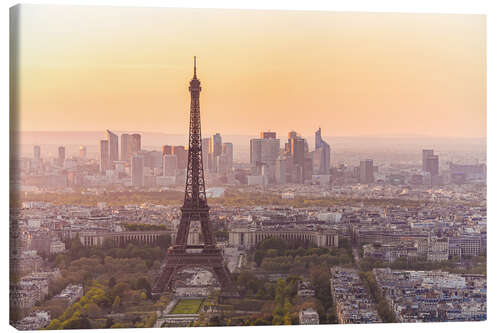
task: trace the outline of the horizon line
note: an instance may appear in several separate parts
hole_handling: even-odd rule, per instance
[[[330,135],[322,133],[322,136],[327,137],[376,137],[385,138],[383,137],[391,138],[395,137],[422,138],[453,138],[476,139],[487,139],[487,135],[483,136],[444,136],[429,134],[372,134],[350,135]],[[106,132],[109,128],[101,130],[12,130],[12,132],[23,133],[64,133],[93,133]],[[187,136],[189,133],[169,133],[160,131],[148,130],[110,130],[115,133],[132,133],[155,134],[170,135]],[[268,130],[264,130],[252,133],[224,134],[228,136],[257,136],[262,132],[268,132]],[[223,134],[222,131],[212,131],[215,133]],[[298,132],[302,136],[309,136],[302,133]],[[288,132],[286,133],[281,136],[286,136]],[[272,130],[269,132],[278,132]],[[314,136],[313,132],[310,136]],[[294,131],[292,128],[290,131]]]

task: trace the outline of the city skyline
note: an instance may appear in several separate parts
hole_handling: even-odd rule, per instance
[[[249,134],[269,128],[284,134],[292,127],[301,134],[320,125],[325,132],[341,136],[394,136],[403,135],[457,137],[482,137],[486,136],[485,81],[485,17],[477,15],[392,14],[266,11],[153,9],[147,8],[118,8],[70,6],[24,6],[20,43],[20,79],[24,82],[20,94],[19,131],[68,129],[74,131],[95,129],[95,121],[112,124],[118,133],[133,127],[137,131],[169,133],[186,133],[185,118],[188,112],[187,85],[178,85],[189,78],[189,64],[194,54],[198,55],[206,94],[202,98],[202,133],[217,133],[229,128],[228,134]],[[98,14],[102,21],[86,32],[70,23],[74,14],[83,22]],[[44,49],[38,40],[55,42],[50,50]],[[71,47],[62,46],[75,34],[86,40],[71,39]],[[131,20],[118,28],[116,21],[124,17]],[[185,17],[191,17],[192,25],[185,25]],[[59,28],[61,24],[69,25],[65,32]],[[266,128],[259,127],[265,115]],[[163,21],[168,21],[168,28],[162,30]],[[146,17],[151,21],[141,26]],[[316,52],[303,52],[312,47]],[[48,119],[58,118],[57,124]],[[312,24],[303,25],[303,19]]]
[[[393,134],[376,134],[344,135],[327,135],[324,137],[337,138],[412,138],[417,139],[422,138],[426,139],[430,138],[443,139],[481,139],[486,139],[486,133],[482,136],[440,136],[439,133],[426,135],[422,134],[404,133],[395,133]],[[48,134],[52,133],[57,135],[65,133],[100,133],[110,127],[103,126],[102,130],[35,130],[13,131],[22,135],[27,133],[32,134],[38,133]],[[120,130],[115,130],[114,133],[122,134],[124,133],[135,132],[141,134],[167,135],[188,137],[186,133],[179,132],[157,131],[152,131],[137,129],[124,129]],[[295,130],[292,126],[289,130],[284,129],[283,132],[275,131],[279,137],[285,139],[290,131],[295,131],[300,134],[307,133],[305,137],[314,139],[315,128],[324,127],[320,126],[315,126],[313,130],[299,131]],[[236,136],[252,136],[261,132],[262,131],[274,131],[272,128],[265,127],[267,128],[256,128],[254,132],[236,133],[228,133],[225,135]],[[214,129],[208,133],[202,132],[203,137],[209,137],[217,133],[224,133],[223,130]]]

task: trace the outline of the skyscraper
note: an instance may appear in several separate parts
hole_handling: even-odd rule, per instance
[[[222,151],[222,139],[220,134],[218,133],[217,133],[209,138],[209,159],[210,169],[208,169],[212,172],[217,172],[217,160],[220,155],[221,157]]]
[[[130,148],[131,150],[130,144],[131,138],[129,134],[125,133],[121,135],[121,151],[120,160],[123,161],[130,161]]]
[[[311,157],[307,157],[304,159],[303,176],[302,180],[304,183],[311,182],[312,182],[313,168],[313,162]]]
[[[61,167],[64,163],[65,157],[65,148],[64,146],[60,146],[59,148],[58,146],[58,163]]]
[[[294,163],[303,166],[304,164],[306,150],[305,147],[305,139],[296,136],[290,139],[289,138],[290,146],[290,151],[291,155],[293,158]]]
[[[437,185],[441,184],[441,178],[439,175],[439,156],[437,155],[431,154],[433,155],[428,155],[425,160],[425,165],[426,169],[425,171],[429,173],[430,178],[430,185]],[[427,181],[426,180],[426,184],[429,184],[428,180],[429,178],[426,177]]]
[[[230,168],[232,168],[233,160],[233,144],[228,142],[224,143],[223,144],[222,154],[225,156],[226,156],[229,169]]]
[[[202,160],[205,170],[210,170],[211,168],[211,162],[209,152],[210,142],[210,138],[203,138],[202,141]]]
[[[84,145],[80,146],[79,151],[79,155],[80,159],[85,160],[87,157],[87,150],[86,146],[82,146]]]
[[[260,134],[260,138],[263,139],[276,139],[276,132],[261,132]]]
[[[425,170],[431,174],[431,176],[435,176],[439,175],[439,156],[437,155],[431,155],[426,158],[426,164],[427,170]]]
[[[41,157],[41,149],[39,145],[35,145],[33,148],[34,154],[34,159],[35,161],[39,161]]]
[[[262,175],[266,176],[269,182],[276,182],[276,165],[280,150],[280,140],[269,136],[266,138],[250,139],[250,162],[252,166],[252,173],[255,175]]]
[[[109,157],[109,161],[108,168],[110,169],[114,169],[114,162],[119,160],[119,149],[118,136],[110,131],[106,129],[106,135],[109,147],[108,150]]]
[[[177,168],[180,169],[185,169],[187,168],[188,158],[188,152],[184,146],[173,146],[172,148],[172,152],[177,158]]]
[[[104,174],[107,172],[105,171],[109,169],[109,144],[107,140],[101,140],[100,143],[100,172]]]
[[[144,167],[148,167],[154,169],[158,169],[158,173],[162,170],[163,166],[163,161],[162,156],[163,158],[162,152],[158,151],[147,151],[146,154],[143,154],[144,158]],[[142,153],[145,150],[141,150]]]
[[[163,176],[176,176],[177,170],[177,157],[176,155],[166,154],[167,155],[163,155]]]
[[[144,185],[144,160],[143,156],[137,155],[136,155],[132,157],[131,162],[131,185],[135,187],[143,187]]]
[[[321,131],[320,127],[315,133],[315,150],[313,154],[313,171],[318,174],[325,175],[329,173],[331,162],[330,160],[331,152],[329,144],[325,142],[322,138]]]
[[[428,179],[426,184],[437,185],[441,183],[441,177],[439,177],[439,156],[434,154],[433,150],[424,149],[422,152],[422,167],[424,172],[429,173],[430,179],[430,183]]]
[[[214,156],[220,156],[222,152],[222,139],[220,133],[217,133],[211,137],[210,144],[210,152],[214,154]]]
[[[296,138],[297,136],[297,132],[293,131],[290,131],[288,134],[288,140],[285,144],[285,152],[287,155],[291,155],[291,143],[292,139]]]
[[[232,169],[233,159],[233,144],[231,143],[223,143],[222,148],[222,154],[216,158],[215,163],[216,161],[216,169],[218,174],[221,175],[225,175],[229,174]]]
[[[250,142],[250,164],[253,166],[257,166],[262,160],[262,139],[251,139]]]
[[[423,149],[422,152],[422,170],[425,172],[429,172],[427,164],[427,158],[433,155],[434,155],[434,151],[432,150],[427,149]]]
[[[293,131],[288,133],[288,141],[285,145],[285,156],[286,156],[292,159],[292,164],[290,174],[290,181],[296,183],[301,183],[310,182],[312,177],[313,169],[313,157],[309,152],[307,141],[303,138],[299,136],[297,132]]]
[[[130,154],[131,156],[141,150],[141,135],[139,134],[133,134],[131,135],[130,146]]]
[[[278,157],[276,168],[276,182],[279,184],[285,184],[292,181],[293,163],[293,161],[291,157],[287,155],[282,155]]]
[[[370,184],[374,182],[374,175],[373,160],[369,159],[365,160],[360,161],[359,173],[360,183],[365,184]]]
[[[173,146],[169,145],[163,145],[162,148],[162,155],[172,155],[173,153]]]

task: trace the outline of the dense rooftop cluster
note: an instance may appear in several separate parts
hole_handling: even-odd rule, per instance
[[[378,323],[382,322],[378,314],[369,292],[361,280],[356,270],[337,267],[331,268],[331,292],[337,306],[337,314],[339,319],[339,323],[346,324],[374,323]]]
[[[479,275],[461,275],[438,271],[396,271],[388,269],[374,269],[374,273],[384,295],[391,305],[394,312],[400,322],[425,322],[448,321],[465,321],[486,320],[486,277]]]

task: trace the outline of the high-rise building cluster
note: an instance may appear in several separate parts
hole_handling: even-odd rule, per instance
[[[231,172],[233,165],[233,144],[228,142],[222,142],[222,137],[220,133],[218,133],[208,138],[202,138],[202,158],[205,172],[209,174],[215,174],[223,176],[227,176]]]
[[[442,164],[448,167],[440,166],[438,154],[432,148],[415,151],[413,160],[401,165],[388,164],[386,160],[376,162],[373,158],[364,158],[366,152],[362,152],[358,161],[339,162],[333,165],[331,147],[322,136],[322,128],[315,130],[314,145],[309,145],[307,139],[294,131],[290,131],[283,144],[276,132],[270,131],[261,132],[259,136],[249,140],[249,162],[234,161],[235,148],[232,142],[224,142],[222,134],[218,133],[202,139],[202,158],[206,182],[213,186],[221,186],[226,184],[255,186],[280,185],[321,185],[325,190],[330,186],[357,185],[362,183],[364,189],[369,189],[371,184],[388,184],[396,186],[408,185],[417,186],[436,186],[455,184],[486,183],[486,167],[484,163],[467,164],[448,161]],[[143,150],[141,135],[125,133],[118,135],[108,130],[104,132],[105,138],[99,141],[97,159],[94,151],[90,150],[90,157],[86,146],[76,147],[76,153],[67,153],[73,148],[62,145],[55,146],[55,152],[44,156],[46,147],[39,144],[33,145],[31,158],[19,158],[14,165],[22,172],[15,174],[18,180],[29,186],[56,188],[75,186],[106,186],[110,185],[143,187],[148,188],[181,185],[185,182],[188,159],[188,151],[185,146],[166,144],[157,150]]]
[[[101,173],[105,174],[107,170],[114,170],[116,167],[115,162],[119,160],[119,147],[118,136],[109,130],[106,130],[106,140],[100,140],[100,169]],[[122,148],[123,146],[123,140],[122,142]]]
[[[188,150],[183,145],[163,145],[161,151],[141,149],[141,134],[121,133],[121,148],[117,135],[107,129],[106,139],[100,141],[100,173],[105,176],[122,178],[121,174],[130,175],[130,185],[137,187],[144,187],[174,185],[180,185],[185,179],[188,160]],[[222,142],[221,134],[217,133],[211,137],[203,140],[203,159],[207,172],[226,177],[232,171],[233,157],[233,143]]]
[[[127,167],[129,168],[130,180],[130,185],[137,187],[142,187],[148,184],[148,176],[160,174],[157,170],[162,170],[163,166],[161,152],[149,151],[143,150],[141,144],[141,135],[136,133],[132,134],[126,133],[121,134],[120,141],[117,135],[109,130],[106,130],[106,140],[100,140],[100,168],[101,174],[108,176],[121,178],[120,174],[126,174]],[[121,144],[120,148],[119,140]]]
[[[329,144],[324,141],[321,136],[321,129],[317,129],[315,141],[315,150],[310,152],[309,151],[307,140],[294,131],[288,132],[288,139],[284,146],[284,150],[280,148],[280,141],[275,132],[261,132],[260,138],[250,139],[250,154],[251,174],[248,178],[248,184],[252,185],[263,184],[281,184],[290,183],[307,184],[313,182],[313,174],[321,177],[314,177],[322,182],[329,182],[331,160],[330,158],[331,152]]]
[[[330,173],[330,164],[331,166],[330,156],[331,152],[329,144],[324,141],[321,134],[321,127],[315,133],[315,149],[313,152],[313,174],[326,175]]]
[[[280,152],[280,140],[276,138],[276,132],[261,132],[260,138],[252,139],[250,141],[250,159],[252,176],[258,176],[256,177],[249,177],[249,185],[252,181],[263,182],[261,181],[274,183],[276,182],[277,168],[277,163]]]
[[[131,157],[140,150],[141,150],[141,138],[140,134],[131,134],[123,133],[121,136],[121,151],[120,160],[123,161],[130,161]]]
[[[64,146],[60,146],[59,148],[58,146],[58,165],[62,167],[66,158],[66,151]]]

